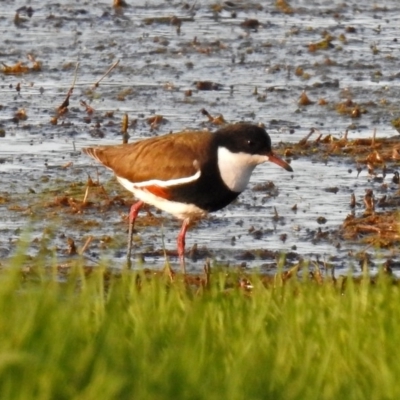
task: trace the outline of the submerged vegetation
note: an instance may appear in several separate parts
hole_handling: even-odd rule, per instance
[[[333,399],[398,398],[400,394],[397,383],[400,367],[396,356],[398,344],[400,290],[398,282],[383,272],[374,279],[364,276],[356,280],[349,277],[324,277],[308,270],[277,273],[268,279],[259,274],[244,275],[237,271],[216,268],[195,280],[184,281],[182,275],[156,274],[149,271],[111,273],[103,266],[88,271],[77,262],[71,266],[69,273],[61,278],[57,269],[20,269],[25,260],[19,254],[0,272],[0,392],[3,399],[133,399],[182,399],[186,398],[207,399]]]

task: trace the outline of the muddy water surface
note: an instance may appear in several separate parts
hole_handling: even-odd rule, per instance
[[[265,124],[280,155],[306,136],[312,127],[323,135],[341,139],[348,130],[348,139],[370,138],[376,129],[376,138],[398,136],[390,121],[399,117],[400,83],[400,2],[386,0],[383,5],[368,1],[349,1],[231,2],[131,1],[126,8],[113,8],[110,1],[64,1],[52,2],[3,0],[0,5],[0,60],[5,70],[0,75],[0,258],[9,258],[24,231],[31,242],[27,250],[33,256],[45,253],[68,259],[68,238],[72,238],[79,249],[91,234],[94,239],[85,253],[90,262],[107,256],[117,266],[122,265],[125,253],[126,214],[131,198],[114,181],[109,171],[97,166],[79,151],[84,145],[121,143],[121,120],[125,112],[129,117],[130,141],[187,128],[218,129],[199,111],[204,108],[213,116],[221,114],[227,122],[246,121]],[[340,228],[350,210],[350,197],[353,192],[358,202],[354,214],[363,214],[365,189],[373,189],[378,197],[384,183],[388,195],[396,195],[399,186],[391,181],[399,163],[395,159],[388,164],[385,179],[375,180],[382,175],[381,166],[376,167],[373,174],[357,158],[346,155],[325,156],[317,152],[289,155],[295,173],[290,174],[270,164],[258,167],[247,190],[236,203],[194,226],[187,236],[187,247],[199,246],[189,267],[193,270],[201,270],[205,256],[233,265],[274,268],[279,254],[286,253],[290,264],[302,258],[328,263],[343,271],[356,268],[369,257],[373,268],[391,259],[395,270],[398,257],[396,247],[379,249],[356,240],[345,240]],[[163,266],[163,237],[167,250],[174,250],[179,221],[150,209],[138,222],[135,247],[149,266]],[[65,198],[83,199],[88,176],[104,185],[110,199],[121,194],[112,204],[95,188],[89,192],[90,207],[74,208]],[[69,100],[68,112],[60,116],[58,110],[72,84],[78,62],[74,91]],[[120,64],[96,87],[92,86],[117,59]],[[213,81],[219,90],[201,90],[197,81]],[[15,67],[18,61],[31,70],[5,74],[7,67]],[[162,123],[150,125],[147,119],[156,114],[164,116]],[[312,104],[299,104],[299,98],[304,90]],[[338,106],[348,101],[350,112],[338,112]],[[91,106],[95,111],[89,115],[80,100]],[[40,70],[34,70],[34,60],[40,62]]]

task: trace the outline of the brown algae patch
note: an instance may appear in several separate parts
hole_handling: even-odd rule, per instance
[[[378,248],[389,248],[398,245],[400,242],[400,216],[398,210],[397,209],[389,211],[378,212],[368,215],[364,215],[357,217],[353,215],[349,215],[345,220],[342,226],[342,234],[344,239],[358,242],[364,244],[369,244]]]
[[[307,136],[306,136],[298,142],[293,144],[284,143],[279,146],[284,149],[283,155],[288,158],[310,157],[319,159],[319,161],[323,161],[331,156],[342,157],[350,159],[353,163],[367,165],[371,168],[382,167],[385,165],[399,163],[400,159],[400,136],[385,138],[376,138],[374,132],[371,138],[362,138],[348,139],[348,132],[346,131],[343,137],[339,138],[329,134],[325,135],[317,129],[312,128]],[[312,141],[311,136],[316,136]]]

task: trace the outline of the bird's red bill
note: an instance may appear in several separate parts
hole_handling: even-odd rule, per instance
[[[268,154],[269,161],[281,167],[290,172],[293,172],[293,170],[291,166],[284,160],[277,156],[271,153],[272,154]]]

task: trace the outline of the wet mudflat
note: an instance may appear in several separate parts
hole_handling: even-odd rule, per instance
[[[400,3],[388,0],[383,7],[369,2],[277,1],[267,5],[255,2],[136,2],[126,7],[112,7],[111,1],[91,3],[63,1],[45,4],[33,0],[28,3],[21,1],[3,1],[0,11],[1,50],[0,103],[0,259],[6,259],[12,255],[21,236],[26,235],[30,242],[26,250],[33,258],[46,255],[66,262],[87,243],[84,253],[90,264],[106,257],[117,267],[124,264],[128,209],[133,200],[114,180],[112,175],[79,151],[84,145],[122,143],[121,122],[126,113],[129,118],[128,132],[131,141],[184,129],[217,129],[222,122],[246,121],[265,125],[279,154],[290,160],[295,173],[289,174],[273,165],[264,165],[257,168],[247,191],[232,205],[193,226],[187,237],[189,270],[200,271],[207,256],[223,264],[257,267],[273,272],[281,254],[286,254],[286,267],[305,259],[322,266],[333,266],[340,271],[390,264],[394,272],[398,267],[398,219],[399,183],[400,137],[396,129],[400,112],[399,26]],[[135,246],[138,257],[150,267],[164,265],[164,245],[174,263],[175,239],[181,223],[150,208],[138,219]],[[117,60],[118,65],[98,84],[94,85]],[[62,106],[76,78],[66,111]],[[208,118],[201,109],[206,109],[213,118]],[[89,175],[91,180],[85,202]]]

